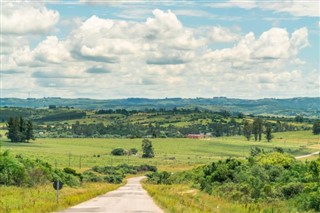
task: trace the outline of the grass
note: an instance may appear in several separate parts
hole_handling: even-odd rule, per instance
[[[268,212],[272,213],[281,212],[292,212],[291,207],[282,202],[251,204],[241,204],[234,202],[229,201],[225,199],[207,194],[196,189],[190,187],[186,185],[177,184],[171,185],[159,185],[147,184],[145,181],[142,185],[153,198],[158,205],[166,212],[175,213],[181,213],[179,212],[188,213],[225,213],[262,212],[266,213]]]
[[[172,170],[191,167],[195,165],[205,164],[213,161],[228,157],[243,157],[248,156],[251,147],[257,146],[266,150],[272,149],[274,147],[281,147],[292,150],[295,155],[301,155],[314,152],[320,150],[319,140],[319,136],[312,135],[311,131],[300,131],[294,132],[275,133],[272,142],[261,141],[261,142],[248,141],[242,136],[200,139],[175,138],[159,139],[152,139],[156,157],[151,159],[144,159],[137,156],[111,156],[110,153],[113,149],[119,147],[127,149],[134,148],[138,148],[141,155],[141,143],[142,139],[117,139],[95,138],[63,138],[59,139],[51,138],[38,139],[29,143],[11,143],[7,141],[2,142],[2,149],[8,149],[14,154],[19,154],[23,156],[42,159],[60,168],[69,167],[69,161],[71,168],[83,170],[98,165],[115,165],[125,163],[134,165],[143,164],[152,164],[165,169],[171,167]]]
[[[50,212],[62,210],[74,205],[110,191],[114,190],[120,186],[120,184],[92,183],[86,183],[80,188],[71,188],[65,185],[60,192],[60,196],[59,203],[56,202],[56,191],[53,189],[52,184],[30,188],[7,186],[0,186],[0,212],[7,213],[7,212],[14,213],[14,212],[35,213]]]

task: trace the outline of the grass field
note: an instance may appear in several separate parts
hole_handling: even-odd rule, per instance
[[[208,163],[212,161],[228,157],[243,157],[248,156],[251,147],[257,146],[266,150],[272,149],[274,147],[282,147],[287,150],[291,149],[295,155],[302,155],[320,150],[319,140],[319,136],[312,135],[311,131],[300,131],[294,132],[275,133],[272,142],[261,141],[261,142],[248,141],[242,136],[200,139],[175,138],[159,139],[152,139],[156,157],[151,159],[144,159],[137,156],[111,156],[110,152],[115,148],[121,147],[126,149],[135,148],[139,149],[141,155],[141,143],[142,139],[110,139],[88,138],[66,138],[56,139],[52,138],[38,139],[29,143],[11,143],[7,141],[2,141],[2,149],[8,149],[14,154],[19,154],[23,156],[42,159],[58,167],[71,167],[78,170],[83,170],[96,165],[115,165],[123,163],[136,165],[145,163],[155,165],[162,169],[173,170],[181,168],[188,168],[196,165]]]
[[[76,188],[72,188],[65,186],[60,192],[60,196],[59,203],[56,202],[56,192],[53,188],[51,184],[29,188],[9,186],[0,186],[0,212],[7,213],[19,213],[23,212],[26,213],[30,213],[51,212],[61,210],[87,200],[93,197],[106,193],[106,192],[114,190],[120,186],[119,184],[91,183],[85,183],[82,187]]]

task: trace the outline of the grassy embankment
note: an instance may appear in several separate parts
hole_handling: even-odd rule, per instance
[[[0,186],[0,212],[8,213],[15,212],[33,213],[50,212],[61,210],[92,198],[110,191],[114,190],[120,186],[120,184],[91,183],[87,183],[78,188],[72,188],[65,185],[60,192],[60,201],[58,204],[56,201],[56,192],[53,188],[51,183],[43,186],[38,186],[30,188],[24,187],[4,186]]]
[[[277,212],[290,212],[294,211],[291,204],[288,202],[260,203],[258,204],[253,203],[249,204],[241,204],[234,202],[229,201],[225,199],[207,194],[191,187],[187,185],[178,184],[168,185],[160,185],[148,184],[144,182],[142,185],[148,192],[152,196],[155,201],[165,212],[176,213],[184,212],[185,213],[230,213],[261,212],[265,213],[270,212],[276,213]]]

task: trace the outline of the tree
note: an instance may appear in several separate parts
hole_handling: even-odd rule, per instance
[[[252,131],[252,127],[248,121],[249,120],[245,120],[244,122],[243,133],[247,140],[249,141],[251,137]]]
[[[272,132],[271,127],[269,124],[266,128],[266,133],[265,131],[267,141],[270,142],[273,137],[272,133],[270,132]]]
[[[254,136],[255,141],[259,140],[260,142],[262,138],[263,126],[263,120],[260,118],[255,118],[252,125],[252,132]]]
[[[313,126],[313,134],[318,135],[316,134],[320,134],[320,121],[318,121],[314,123]]]
[[[10,117],[7,123],[7,127],[8,131],[6,134],[7,136],[11,141],[12,142],[27,142],[30,140],[34,140],[33,127],[33,125],[31,121],[27,120],[28,121],[25,120],[21,117]]]
[[[147,139],[143,139],[142,144],[143,155],[141,156],[144,158],[153,158],[154,156],[154,151],[152,146],[152,142],[151,141]]]
[[[297,115],[294,120],[297,122],[302,123],[304,120],[303,116],[299,115]]]

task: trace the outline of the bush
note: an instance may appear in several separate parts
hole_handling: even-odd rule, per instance
[[[103,180],[103,178],[97,175],[90,171],[87,171],[83,173],[82,176],[83,178],[81,179],[85,182],[102,182]]]
[[[155,172],[147,175],[148,178],[148,182],[156,184],[170,184],[173,182],[170,180],[171,174],[165,171],[161,172]]]
[[[129,151],[129,154],[132,155],[136,155],[138,152],[139,151],[135,148],[131,148]]]
[[[117,156],[121,156],[125,155],[125,150],[122,148],[117,148],[111,151],[111,153],[112,155]]]
[[[24,158],[18,155],[14,157],[12,156],[7,152],[0,153],[0,185],[29,186],[29,187],[50,182],[54,180],[59,180],[66,184],[70,186],[79,186],[81,179],[81,175],[75,172],[75,170],[68,168],[63,169],[65,170],[53,169],[51,165],[38,159],[34,160],[28,158]]]
[[[107,175],[109,176],[105,176],[104,179],[106,181],[109,183],[111,183],[118,184],[122,182],[123,178],[122,176],[118,175]]]

